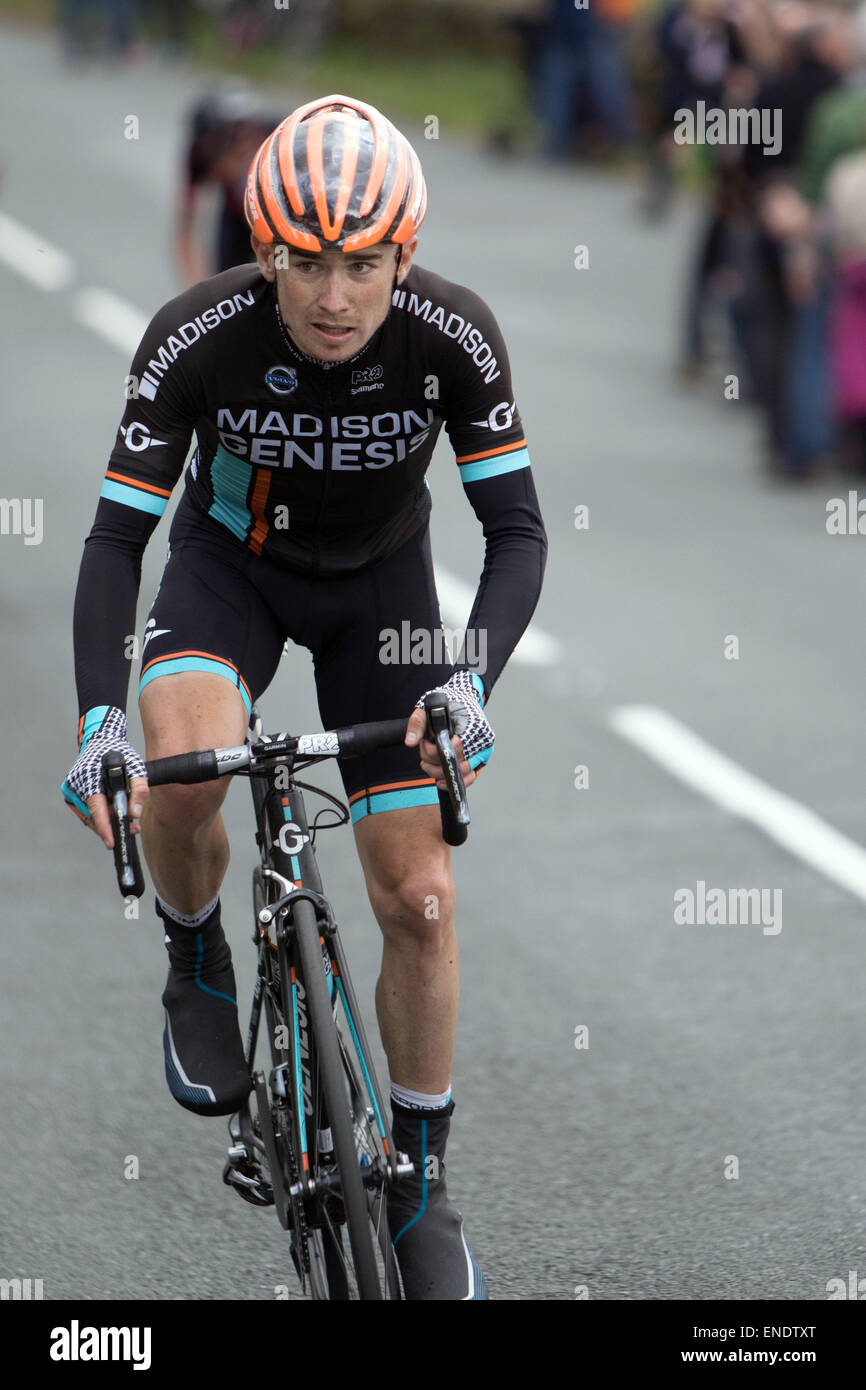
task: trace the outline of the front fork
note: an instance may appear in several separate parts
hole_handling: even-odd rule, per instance
[[[252,787],[263,867],[260,875],[272,885],[271,893],[261,892],[253,939],[260,953],[246,1048],[247,1063],[252,1073],[263,1001],[271,1031],[277,1024],[265,985],[265,973],[269,968],[262,956],[273,952],[286,985],[285,996],[291,1002],[291,1018],[286,1019],[288,1062],[273,1069],[270,1098],[263,1072],[252,1074],[263,1135],[257,1145],[248,1103],[228,1122],[231,1142],[224,1180],[236,1186],[250,1202],[258,1199],[249,1193],[249,1157],[264,1144],[271,1174],[281,1172],[271,1116],[271,1105],[287,1103],[286,1086],[290,1084],[295,1088],[296,1140],[300,1159],[299,1184],[312,1194],[316,1186],[308,1166],[305,1096],[297,986],[292,968],[291,933],[291,901],[303,898],[312,901],[317,915],[331,999],[336,991],[344,1010],[354,1051],[385,1156],[385,1180],[390,1183],[415,1171],[406,1154],[397,1154],[378,1082],[369,1060],[369,1048],[336,921],[324,897],[300,789],[292,787],[283,792],[254,778]],[[258,1204],[275,1203],[282,1226],[290,1226],[289,1204],[281,1183],[275,1182],[272,1196]],[[319,1110],[313,1096],[313,1116]]]

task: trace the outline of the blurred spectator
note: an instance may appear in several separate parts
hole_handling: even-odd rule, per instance
[[[656,38],[661,66],[660,90],[649,168],[649,183],[643,207],[648,216],[657,217],[667,211],[673,189],[673,169],[682,147],[675,144],[673,132],[676,113],[685,109],[694,110],[700,99],[713,108],[720,105],[731,65],[743,56],[735,25],[725,17],[725,0],[678,0],[664,11],[658,26]]]
[[[188,47],[193,16],[196,5],[195,0],[138,0],[145,17],[154,19],[154,27],[169,53],[180,56]]]
[[[255,96],[245,90],[211,92],[197,103],[190,115],[183,185],[180,197],[175,247],[177,263],[185,284],[190,285],[230,267],[253,259],[249,230],[243,211],[244,187],[250,164],[259,146],[282,119],[282,115],[264,112]],[[208,186],[216,187],[219,199],[218,220],[214,249],[210,256],[203,244],[196,224],[201,191]]]
[[[76,61],[106,49],[116,55],[129,55],[133,50],[138,7],[135,0],[58,0],[58,19],[64,55],[68,61]]]
[[[58,0],[58,18],[64,54],[71,61],[103,54],[131,57],[145,48],[141,34],[164,41],[170,52],[181,52],[187,45],[191,20],[196,0]]]
[[[700,101],[710,110],[749,103],[754,95],[755,79],[743,34],[731,17],[731,0],[679,0],[661,17],[659,41],[666,68],[662,104],[666,129],[656,148],[646,212],[660,214],[670,195],[671,165],[676,154],[684,148],[674,143],[673,127],[682,112],[695,111]],[[705,309],[712,298],[724,300],[738,346],[744,350],[744,325],[741,310],[742,271],[748,200],[737,147],[718,145],[705,147],[712,162],[712,186],[709,211],[701,232],[686,289],[680,371],[688,378],[700,371],[705,357]]]
[[[772,419],[770,467],[782,476],[806,478],[835,447],[836,437],[830,355],[831,311],[839,272],[827,234],[826,200],[831,170],[837,157],[866,150],[866,5],[852,16],[833,10],[824,11],[810,41],[825,64],[844,76],[844,81],[816,100],[807,113],[796,165],[784,180],[777,177],[761,190],[758,203],[761,223],[776,248],[788,318],[781,361],[782,384],[778,412]],[[847,287],[856,298],[856,273]]]
[[[827,183],[826,202],[830,214],[836,274],[830,324],[832,405],[845,433],[845,441],[851,448],[854,464],[859,472],[866,473],[866,153],[865,149],[842,157],[833,164]]]
[[[601,125],[608,140],[620,148],[631,146],[636,136],[636,114],[631,82],[623,54],[619,23],[633,14],[639,0],[586,0],[588,7],[577,9],[573,0],[548,0],[547,11],[537,36],[538,45],[534,105],[544,129],[543,150],[550,159],[565,159],[571,152],[581,103]]]
[[[746,145],[742,152],[742,165],[750,183],[756,215],[745,289],[749,310],[747,349],[755,395],[766,413],[768,464],[773,472],[798,475],[808,468],[810,459],[828,451],[831,441],[827,423],[827,377],[824,344],[827,288],[804,284],[804,254],[791,255],[790,246],[795,221],[809,227],[798,211],[789,186],[799,170],[810,114],[822,97],[839,86],[851,59],[851,27],[845,15],[812,6],[786,12],[780,69],[766,77],[758,90],[756,106],[781,113],[782,145],[774,156],[758,145]],[[786,225],[786,235],[779,237],[778,214]]]

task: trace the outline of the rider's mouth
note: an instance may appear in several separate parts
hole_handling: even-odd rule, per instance
[[[338,345],[347,341],[354,331],[353,326],[337,325],[315,322],[311,325],[323,339],[331,344]]]

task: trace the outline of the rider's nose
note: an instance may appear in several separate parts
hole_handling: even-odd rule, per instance
[[[319,307],[336,318],[348,310],[348,299],[342,274],[338,272],[326,276],[319,295]]]

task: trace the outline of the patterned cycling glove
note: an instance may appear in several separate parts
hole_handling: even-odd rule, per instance
[[[454,673],[445,684],[440,687],[449,697],[455,734],[462,739],[464,756],[473,770],[486,763],[492,755],[495,737],[494,732],[483,712],[484,688],[479,675],[463,670]],[[416,708],[423,707],[425,697],[423,694],[416,704]]]
[[[84,721],[81,746],[77,759],[61,786],[64,799],[81,819],[89,822],[91,815],[86,803],[89,798],[102,791],[102,757],[105,752],[116,749],[124,753],[130,777],[146,777],[145,763],[128,741],[126,717],[121,709],[106,706],[90,711]]]

